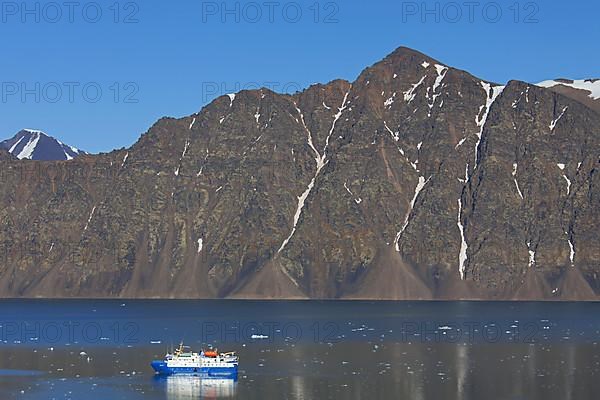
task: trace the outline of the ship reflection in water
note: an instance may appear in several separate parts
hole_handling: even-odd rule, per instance
[[[155,378],[158,383],[165,388],[167,399],[172,400],[207,399],[230,398],[236,396],[237,380],[233,379],[226,379],[204,378],[196,376],[174,376],[160,377]]]

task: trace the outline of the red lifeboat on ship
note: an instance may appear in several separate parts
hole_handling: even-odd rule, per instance
[[[210,350],[206,351],[203,351],[203,353],[205,357],[216,358],[218,356],[218,352],[215,350]]]

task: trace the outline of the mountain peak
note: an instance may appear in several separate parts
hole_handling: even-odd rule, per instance
[[[32,129],[30,129],[26,128],[19,132],[35,134],[45,135],[43,136],[49,136],[44,132],[40,130]]]
[[[427,55],[415,49],[408,47],[404,46],[400,46],[394,50],[390,55],[416,55],[428,57]]]
[[[74,158],[87,153],[76,148],[65,144],[53,137],[40,130],[34,129],[23,129],[10,139],[0,142],[0,147],[19,159],[50,161],[63,160],[70,160]]]
[[[415,62],[418,64],[425,62],[432,64],[442,64],[437,60],[419,51],[405,46],[401,46],[388,55],[384,60],[385,61]]]

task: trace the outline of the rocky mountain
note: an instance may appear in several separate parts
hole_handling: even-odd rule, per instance
[[[600,112],[600,79],[575,80],[563,79],[558,79],[554,80],[546,81],[536,84],[539,86],[549,88],[555,92],[563,94],[576,100],[584,104],[598,112]]]
[[[265,89],[221,96],[198,113],[182,119],[162,118],[129,149],[100,155],[79,157],[69,163],[0,160],[0,295],[15,297],[333,298],[356,299],[599,299],[600,289],[600,168],[600,114],[573,98],[524,82],[512,81],[504,85],[485,81],[411,49],[400,48],[380,62],[364,70],[353,83],[340,80],[313,86],[295,95],[281,95]]]
[[[65,144],[41,131],[37,130],[23,129],[10,139],[0,142],[0,148],[6,150],[19,159],[47,161],[70,160],[74,158],[87,153],[76,148]]]
[[[17,158],[15,157],[6,150],[0,148],[0,160],[4,160],[15,159]]]

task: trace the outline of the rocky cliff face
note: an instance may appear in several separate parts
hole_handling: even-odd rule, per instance
[[[17,158],[15,157],[6,150],[0,148],[0,160],[4,160],[15,159]]]
[[[473,77],[410,49],[402,48],[363,72],[354,83],[339,81],[314,86],[293,96],[261,90],[220,97],[197,114],[181,119],[162,118],[130,149],[63,162],[19,161],[0,156],[0,296],[95,297],[465,299],[598,299],[600,292],[600,239],[596,232],[600,226],[600,114],[577,101],[544,88],[514,81],[502,86]]]

